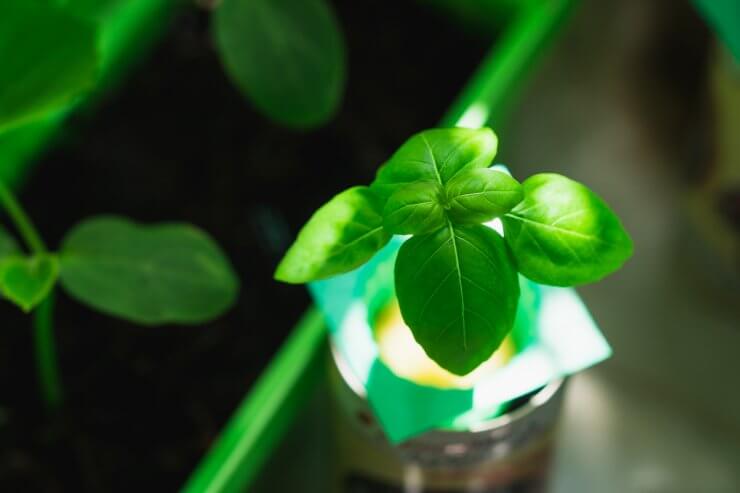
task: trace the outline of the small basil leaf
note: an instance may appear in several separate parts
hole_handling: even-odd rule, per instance
[[[633,244],[618,218],[609,208],[604,201],[582,184],[557,174],[537,174],[524,181],[524,200],[503,217],[505,239],[512,251],[520,272],[531,280],[545,284],[561,286],[572,286],[596,281],[620,268],[632,254]]]
[[[6,230],[0,227],[0,259],[20,252],[20,249],[14,237],[9,234]]]
[[[62,285],[71,296],[97,310],[144,325],[171,323],[191,324],[203,322],[219,315],[232,305],[238,292],[238,280],[229,262],[217,244],[204,232],[188,224],[172,223],[146,226],[137,224],[125,218],[110,216],[99,216],[84,221],[72,229],[65,237],[59,257],[61,266],[60,273]]]
[[[448,222],[448,226],[428,235],[414,236],[403,244],[398,255],[395,268],[395,285],[401,313],[417,341],[431,358],[444,368],[457,375],[467,374],[490,357],[513,326],[519,295],[518,277],[502,238],[493,230],[483,225],[453,225]]]
[[[431,181],[423,181],[404,186],[397,190],[387,201],[383,213],[383,224],[386,230],[395,234],[418,234],[430,232],[447,224],[444,210],[440,202],[442,188],[438,183]]]
[[[0,113],[0,130],[41,118],[71,102],[82,93],[92,87],[97,77],[98,59],[96,30],[91,24],[50,5],[45,5],[33,1],[8,0],[0,2]]]
[[[484,168],[489,166],[495,155],[497,147],[497,137],[490,128],[477,129],[450,128],[448,129],[432,129],[418,133],[405,142],[378,171],[376,178],[371,186],[380,195],[383,200],[387,200],[395,191],[406,184],[422,180],[435,181],[443,185],[463,169],[470,168]]]
[[[367,187],[354,187],[339,193],[313,215],[299,233],[297,238],[280,263],[275,273],[275,279],[290,283],[302,283],[325,278],[353,270],[367,261],[390,240],[391,235],[384,230],[380,204],[373,192]]]
[[[224,0],[214,14],[215,39],[226,71],[246,97],[261,111],[276,122],[293,127],[304,128],[319,125],[327,121],[337,110],[343,94],[346,77],[344,42],[336,20],[328,4],[323,0]]]
[[[12,256],[4,259],[0,265],[0,289],[4,297],[11,301],[27,312],[31,310],[45,299],[53,287],[57,278],[59,269],[57,258],[52,255],[43,254],[30,257]]]
[[[487,168],[473,168],[460,173],[447,183],[445,189],[450,218],[457,223],[480,223],[489,221],[508,212],[523,199],[522,187],[515,179],[503,172]]]

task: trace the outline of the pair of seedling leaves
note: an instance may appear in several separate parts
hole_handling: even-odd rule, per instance
[[[402,317],[428,356],[452,373],[464,376],[490,357],[513,326],[519,298],[519,273],[538,283],[559,286],[572,286],[593,282],[618,269],[632,253],[632,243],[617,217],[599,197],[582,184],[557,174],[537,174],[520,183],[505,172],[489,168],[496,153],[498,139],[490,129],[429,129],[410,138],[379,170],[372,185],[350,188],[334,197],[310,218],[278,267],[274,277],[295,284],[326,278],[353,270],[370,259],[395,234],[412,236],[399,249],[395,266],[395,286]],[[498,218],[503,223],[503,237],[486,223]]]
[[[227,73],[244,95],[264,114],[278,123],[294,128],[309,128],[323,124],[334,115],[340,104],[346,81],[345,44],[336,18],[326,0],[222,0],[214,12],[213,23],[215,43]],[[100,48],[100,40],[107,21],[125,0],[1,0],[0,8],[0,132],[47,117],[66,108],[92,89],[98,81],[104,55]]]
[[[23,254],[14,238],[0,228],[0,291],[5,298],[13,302],[25,311],[31,310],[47,297],[57,282],[75,299],[99,311],[147,326],[169,323],[194,324],[216,317],[232,305],[238,292],[238,280],[228,260],[215,242],[204,232],[188,224],[170,223],[148,226],[139,225],[125,218],[113,216],[98,216],[80,223],[67,234],[58,253]]]

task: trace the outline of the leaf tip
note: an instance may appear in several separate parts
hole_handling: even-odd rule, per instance
[[[303,284],[311,280],[309,279],[305,279],[305,276],[301,275],[299,271],[292,266],[289,257],[289,252],[277,266],[273,274],[273,278],[277,281],[289,284]]]

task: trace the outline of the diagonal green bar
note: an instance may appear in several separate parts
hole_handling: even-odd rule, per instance
[[[225,428],[216,443],[183,490],[186,493],[218,493],[242,491],[251,483],[302,407],[324,370],[326,342],[326,328],[321,313],[313,306],[306,313],[251,390]]]
[[[265,371],[230,419],[220,437],[186,483],[182,491],[186,493],[229,493],[246,491],[287,430],[296,414],[303,406],[322,373],[325,350],[326,328],[317,307],[311,307]],[[440,123],[443,127],[465,123],[465,118],[471,119],[470,124],[479,126],[502,115],[505,107],[522,78],[538,54],[543,50],[574,4],[576,0],[544,0],[527,7],[505,31]],[[483,121],[472,122],[475,117]]]
[[[548,44],[552,37],[576,4],[576,0],[543,0],[534,3],[513,18],[512,24],[508,26],[472,77],[459,97],[451,106],[441,122],[442,126],[459,126],[480,127],[489,122],[498,123],[504,116],[506,111],[514,101],[518,86],[534,62]]]

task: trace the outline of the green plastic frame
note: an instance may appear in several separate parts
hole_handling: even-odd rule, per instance
[[[239,406],[215,443],[188,480],[182,491],[186,493],[228,493],[247,490],[280,441],[322,376],[323,363],[327,348],[326,339],[327,330],[321,314],[315,307],[311,307],[300,321]],[[514,16],[496,43],[441,121],[439,126],[450,126],[462,121],[468,121],[473,125],[502,120],[527,70],[547,45],[576,2],[575,0],[545,0],[534,2],[522,2],[523,6]]]

